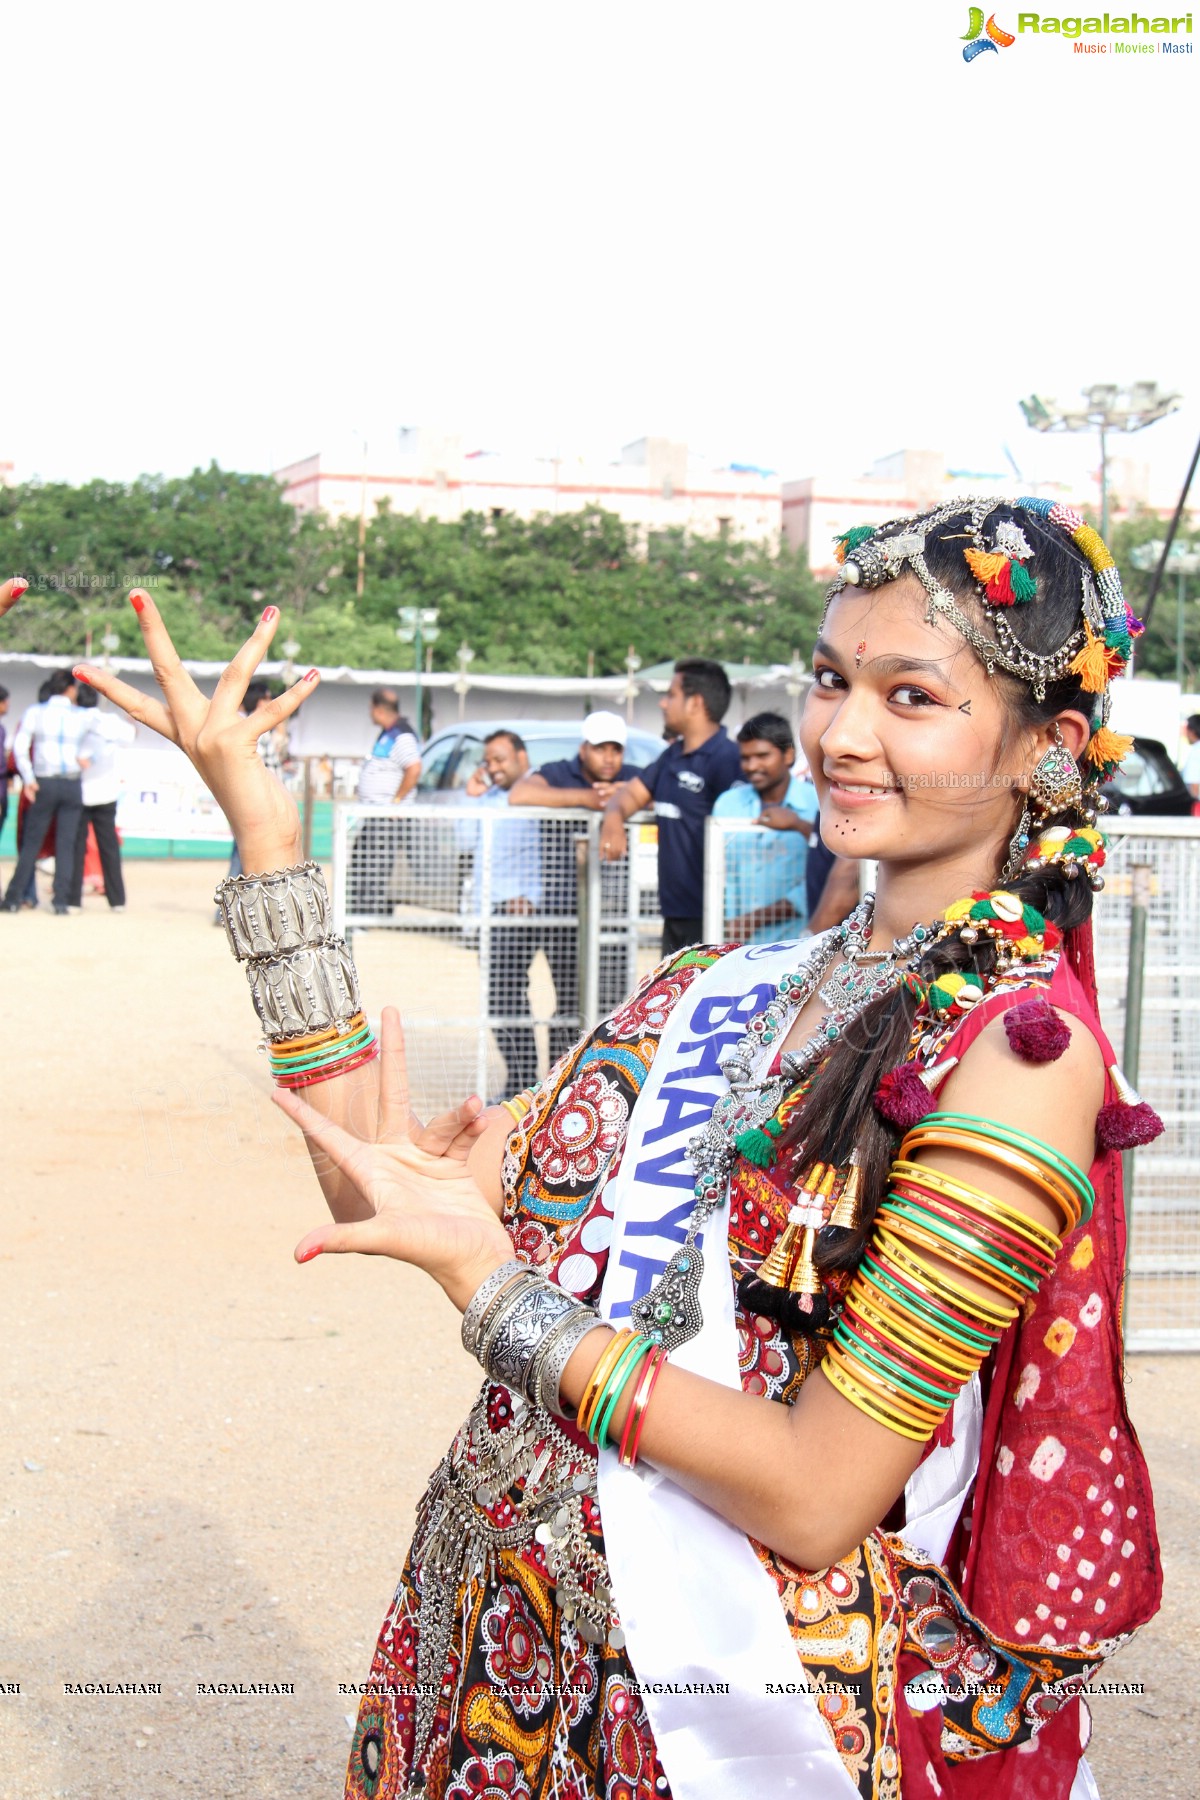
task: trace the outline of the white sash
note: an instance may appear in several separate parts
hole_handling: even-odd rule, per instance
[[[629,1655],[675,1800],[773,1800],[854,1800],[857,1791],[818,1712],[774,1586],[743,1533],[653,1468],[622,1469],[612,1449],[599,1456],[599,1494],[607,1554]],[[685,1234],[695,1176],[686,1148],[727,1086],[717,1059],[736,1043],[806,948],[795,943],[749,946],[725,956],[694,981],[667,1025],[630,1124],[620,1170],[605,1193],[615,1221],[599,1308],[606,1319],[628,1320],[630,1303],[647,1291]],[[734,1389],[740,1385],[733,1290],[728,1263],[728,1201],[704,1227],[701,1334],[672,1354],[673,1363]],[[940,1558],[978,1457],[978,1418],[973,1431],[955,1429],[955,1446],[928,1456],[916,1474],[905,1535]],[[963,1424],[978,1407],[978,1385],[963,1400]]]

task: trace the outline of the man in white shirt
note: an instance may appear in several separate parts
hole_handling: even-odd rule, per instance
[[[91,716],[74,705],[78,685],[70,670],[56,670],[47,680],[48,698],[26,709],[14,740],[14,755],[22,783],[32,802],[26,823],[20,856],[4,896],[3,912],[18,913],[45,835],[53,822],[56,836],[53,912],[57,915],[67,915],[74,878],[75,842],[83,805],[82,775],[90,760],[82,745],[89,732]]]
[[[92,759],[82,778],[83,806],[75,842],[75,863],[70,905],[81,906],[88,827],[94,829],[103,879],[105,897],[111,910],[124,910],[126,896],[115,816],[120,784],[115,756],[118,746],[131,744],[136,738],[136,726],[123,714],[98,710],[99,695],[95,689],[81,685],[76,696],[76,706],[89,714],[91,727],[83,747]]]

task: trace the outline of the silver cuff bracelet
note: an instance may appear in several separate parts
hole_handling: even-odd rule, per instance
[[[317,863],[310,861],[300,866],[260,875],[240,875],[219,883],[214,896],[232,952],[238,961],[264,957],[277,957],[320,944],[331,935],[331,910],[323,872]]]
[[[570,1315],[549,1333],[529,1375],[532,1392],[527,1396],[537,1407],[562,1417],[574,1417],[574,1409],[563,1405],[560,1392],[560,1384],[568,1362],[583,1338],[603,1322],[592,1308],[580,1305],[578,1311]]]
[[[485,1371],[497,1381],[528,1396],[530,1392],[530,1374],[551,1328],[578,1310],[579,1300],[544,1280],[521,1294],[517,1303],[507,1311],[486,1353]]]
[[[513,1257],[498,1268],[482,1282],[465,1309],[461,1324],[461,1336],[464,1349],[473,1357],[477,1356],[484,1318],[492,1302],[508,1284],[519,1276],[530,1272],[529,1265]]]
[[[345,941],[332,937],[325,942],[287,953],[280,958],[256,958],[245,965],[253,1003],[267,1038],[271,1043],[344,1024],[362,1009],[356,970]]]

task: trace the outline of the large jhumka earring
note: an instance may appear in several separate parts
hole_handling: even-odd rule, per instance
[[[1060,726],[1056,720],[1054,727],[1055,740],[1035,766],[1030,780],[1030,799],[1033,808],[1034,822],[1040,825],[1047,819],[1082,804],[1083,786],[1079,765],[1063,742]]]

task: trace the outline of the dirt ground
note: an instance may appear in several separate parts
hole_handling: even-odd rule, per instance
[[[141,863],[129,866],[130,909],[120,916],[90,898],[82,915],[0,918],[7,1051],[3,1080],[5,1225],[0,1244],[0,1315],[6,1325],[0,1508],[0,1797],[40,1794],[68,1800],[216,1800],[339,1795],[355,1698],[338,1690],[365,1677],[375,1634],[402,1562],[417,1497],[477,1386],[449,1307],[425,1279],[385,1260],[345,1258],[295,1266],[291,1246],[323,1213],[305,1156],[272,1106],[246,991],[210,914],[217,864]],[[1130,1400],[1155,1479],[1167,1582],[1163,1613],[1110,1665],[1112,1677],[1144,1691],[1096,1700],[1092,1760],[1104,1800],[1151,1792],[1160,1800],[1196,1793],[1193,1731],[1200,1653],[1185,1607],[1197,1595],[1197,1357],[1133,1358]],[[65,1694],[64,1683],[161,1684],[160,1693]],[[373,1005],[405,994],[373,988],[369,971],[392,954],[364,944],[361,961]],[[218,1683],[291,1685],[291,1693],[197,1692]]]

